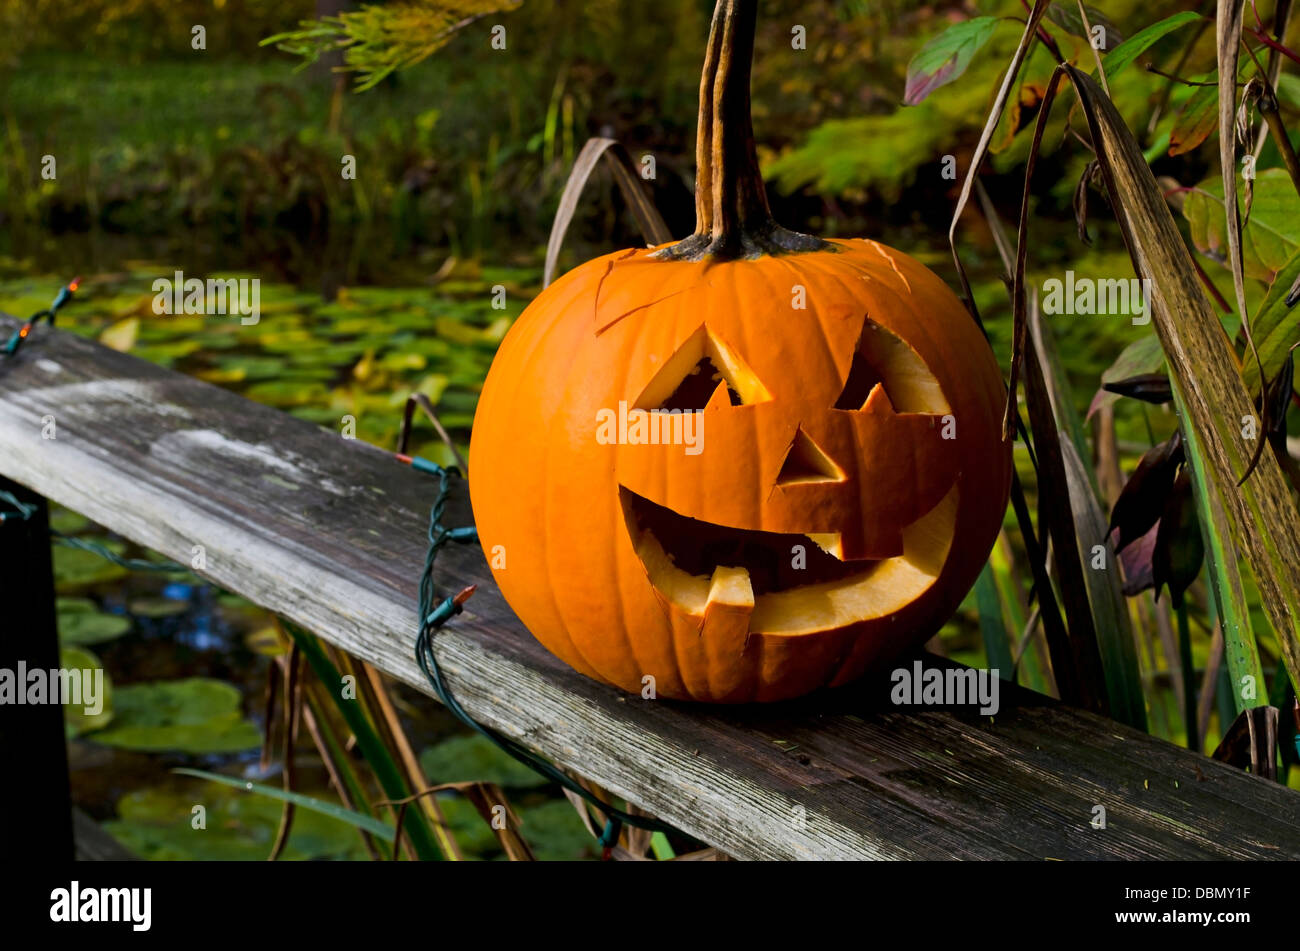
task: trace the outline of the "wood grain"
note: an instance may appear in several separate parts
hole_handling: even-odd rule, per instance
[[[438,579],[444,591],[477,581],[480,591],[435,643],[453,691],[474,716],[734,857],[780,859],[1300,858],[1300,795],[1109,721],[1021,691],[1003,690],[1001,711],[990,719],[970,710],[916,710],[892,706],[884,678],[770,707],[713,708],[631,697],[579,676],[549,655],[522,627],[499,596],[477,547],[447,550]],[[188,564],[201,544],[210,580],[294,621],[416,688],[429,692],[413,660],[416,591],[434,482],[393,462],[388,454],[68,333],[40,331],[13,362],[0,361],[0,472],[134,540]],[[448,524],[468,524],[472,519],[463,493],[450,508]],[[41,418],[55,416],[57,439],[42,439]],[[1106,809],[1106,829],[1090,827],[1098,804]]]

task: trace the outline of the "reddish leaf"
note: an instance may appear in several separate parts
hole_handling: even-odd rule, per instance
[[[1158,523],[1134,543],[1129,545],[1118,553],[1125,579],[1123,593],[1127,596],[1134,596],[1154,586],[1153,566],[1152,561],[1159,527]]]
[[[1191,478],[1189,470],[1185,466],[1175,479],[1159,521],[1156,542],[1152,557],[1153,581],[1157,598],[1162,587],[1167,585],[1173,605],[1178,608],[1182,605],[1184,593],[1199,573],[1204,560],[1204,544],[1199,525]]]
[[[953,25],[928,42],[909,62],[904,99],[904,105],[917,105],[936,89],[959,78],[967,69],[973,56],[991,37],[999,21],[998,17],[977,17]]]
[[[1118,497],[1111,514],[1110,532],[1118,530],[1119,536],[1116,542],[1116,550],[1121,551],[1132,542],[1147,533],[1160,517],[1173,483],[1175,473],[1183,458],[1181,434],[1176,432],[1169,440],[1154,447],[1145,454]]]
[[[1217,129],[1218,85],[1200,86],[1185,103],[1176,120],[1171,135],[1168,155],[1174,156],[1191,151],[1203,143]]]

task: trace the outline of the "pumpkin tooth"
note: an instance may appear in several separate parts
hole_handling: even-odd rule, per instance
[[[719,565],[713,572],[708,598],[708,604],[723,606],[730,608],[742,608],[752,612],[755,601],[749,570],[744,567],[731,567]]]
[[[841,532],[831,532],[827,533],[807,533],[807,537],[822,550],[838,560],[843,561],[843,538]]]
[[[862,408],[864,412],[872,412],[891,415],[895,415],[896,411],[893,402],[882,383],[876,383],[870,392],[867,399]]]

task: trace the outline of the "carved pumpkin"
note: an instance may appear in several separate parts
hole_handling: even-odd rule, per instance
[[[675,245],[609,254],[572,270],[533,301],[505,338],[484,386],[471,441],[470,490],[481,542],[507,602],[542,643],[576,670],[629,691],[715,702],[773,701],[847,681],[923,642],[950,616],[974,582],[998,533],[1008,496],[1012,455],[999,434],[1005,390],[994,356],[972,318],[940,278],[909,256],[869,240],[825,241],[781,229],[771,218],[752,140],[748,92],[756,0],[718,0],[702,82],[696,234]]]

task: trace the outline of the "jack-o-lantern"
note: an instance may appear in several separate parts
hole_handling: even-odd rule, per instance
[[[634,692],[717,702],[773,701],[849,680],[927,639],[951,615],[978,575],[999,530],[1009,491],[1011,453],[999,430],[1005,390],[994,356],[972,318],[940,278],[909,256],[869,240],[824,241],[782,229],[771,218],[752,140],[748,92],[757,0],[718,0],[701,89],[696,233],[678,244],[606,255],[572,270],[537,298],[508,332],[485,383],[471,438],[470,490],[480,538],[505,599],[543,645],[582,673]]]

